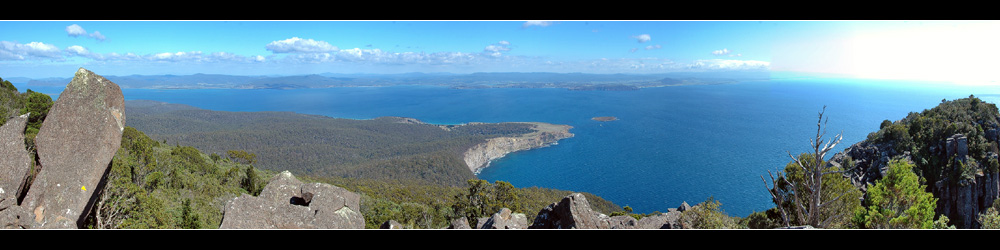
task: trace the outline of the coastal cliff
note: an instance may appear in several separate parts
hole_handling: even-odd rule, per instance
[[[560,125],[537,122],[530,122],[533,126],[534,132],[515,137],[499,137],[488,139],[484,142],[476,145],[469,149],[464,154],[464,160],[469,168],[473,173],[479,173],[480,170],[488,166],[491,161],[505,156],[513,152],[549,146],[561,139],[569,138],[575,135],[569,132],[572,126],[566,125]]]

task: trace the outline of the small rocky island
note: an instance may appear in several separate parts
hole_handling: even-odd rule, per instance
[[[592,120],[599,121],[603,122],[612,121],[618,120],[618,118],[613,116],[601,116],[599,117],[593,117]]]

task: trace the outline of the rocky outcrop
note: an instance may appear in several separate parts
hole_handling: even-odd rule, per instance
[[[78,228],[88,214],[97,197],[94,192],[101,189],[109,168],[109,163],[119,147],[125,122],[124,99],[121,90],[118,85],[88,70],[80,68],[52,106],[35,139],[37,154],[41,170],[33,181],[21,205],[26,210],[32,211],[35,228]]]
[[[468,221],[465,217],[458,217],[460,218],[452,219],[450,225],[445,229],[472,229]]]
[[[835,154],[830,161],[831,165],[837,166],[843,168],[849,168],[852,166],[842,166],[848,162],[853,162],[854,169],[846,176],[851,179],[853,185],[864,192],[869,184],[874,185],[875,181],[881,179],[887,172],[889,163],[891,158],[898,156],[908,157],[909,152],[899,152],[895,150],[892,144],[886,143],[873,143],[865,141],[850,146],[842,152]]]
[[[618,216],[613,216],[609,218],[609,229],[634,229],[638,228],[638,220],[630,216],[624,215]]]
[[[565,197],[559,202],[553,203],[539,211],[532,225],[528,228],[539,229],[610,229],[610,217],[592,210],[584,195],[576,192]]]
[[[676,209],[672,209],[667,213],[644,217],[639,220],[627,215],[615,216],[610,217],[592,210],[585,197],[579,193],[574,193],[563,198],[560,202],[551,204],[540,211],[529,228],[536,229],[677,229],[681,228],[680,218],[682,211],[693,208],[685,203]]]
[[[977,169],[974,173],[960,173],[963,169],[957,167],[945,168],[936,181],[932,183],[928,183],[929,189],[938,200],[936,206],[936,213],[947,216],[950,222],[958,228],[979,228],[979,223],[977,219],[979,214],[991,206],[994,200],[1000,197],[1000,173],[985,170],[985,161],[969,158],[969,145],[967,137],[962,134],[955,134],[934,145],[929,146],[929,153],[935,157],[952,160],[954,166],[962,165]],[[855,186],[864,191],[887,173],[890,160],[894,158],[901,158],[908,161],[913,162],[909,151],[900,152],[894,149],[894,144],[890,142],[875,143],[866,140],[853,145],[832,157],[830,161],[832,165],[846,167],[847,162],[853,162],[854,170],[847,175]],[[986,134],[987,140],[996,140],[997,136],[995,131]],[[985,157],[995,159],[998,155],[990,153]]]
[[[500,137],[492,138],[469,149],[464,154],[464,159],[468,167],[473,173],[477,173],[483,168],[487,167],[491,161],[505,156],[510,153],[525,150],[549,146],[561,139],[569,138],[575,136],[568,131],[573,126],[542,123],[533,123],[535,132],[516,137]]]
[[[0,160],[0,204],[12,204],[16,205],[16,200],[23,191],[24,183],[28,176],[31,166],[32,161],[30,153],[26,149],[24,141],[24,131],[27,123],[28,113],[9,120],[0,127]],[[0,209],[4,209],[4,205],[0,205]]]
[[[360,229],[365,227],[364,217],[360,213],[360,196],[345,189],[327,184],[317,183],[305,184],[298,180],[289,171],[285,171],[272,178],[257,197],[245,194],[230,201],[225,208],[223,221],[219,228],[226,229]]]
[[[523,229],[527,228],[527,219],[525,215],[520,213],[513,213],[510,209],[506,208],[502,208],[499,212],[496,213],[484,222],[482,226],[479,227],[482,229]]]
[[[638,221],[637,229],[681,229],[682,227],[680,223],[681,211],[673,210],[666,213],[662,213],[658,215],[644,217]]]

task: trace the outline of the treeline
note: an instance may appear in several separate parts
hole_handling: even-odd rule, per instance
[[[504,136],[514,136],[532,132],[533,125],[523,123],[473,124],[454,126],[449,130],[430,124],[414,124],[397,122],[393,119],[353,120],[284,112],[231,112],[187,109],[181,108],[172,109],[148,104],[132,105],[134,101],[127,101],[128,125],[147,133],[152,137],[167,143],[193,146],[207,153],[223,154],[229,150],[240,150],[256,154],[259,162],[254,166],[272,170],[290,170],[298,175],[326,175],[357,178],[410,179],[423,179],[449,185],[464,185],[466,180],[474,178],[464,163],[463,154],[467,149],[490,138]]]

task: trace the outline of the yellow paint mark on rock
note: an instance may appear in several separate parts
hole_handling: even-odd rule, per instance
[[[87,191],[86,190],[85,186],[81,186],[81,190],[83,191]]]

